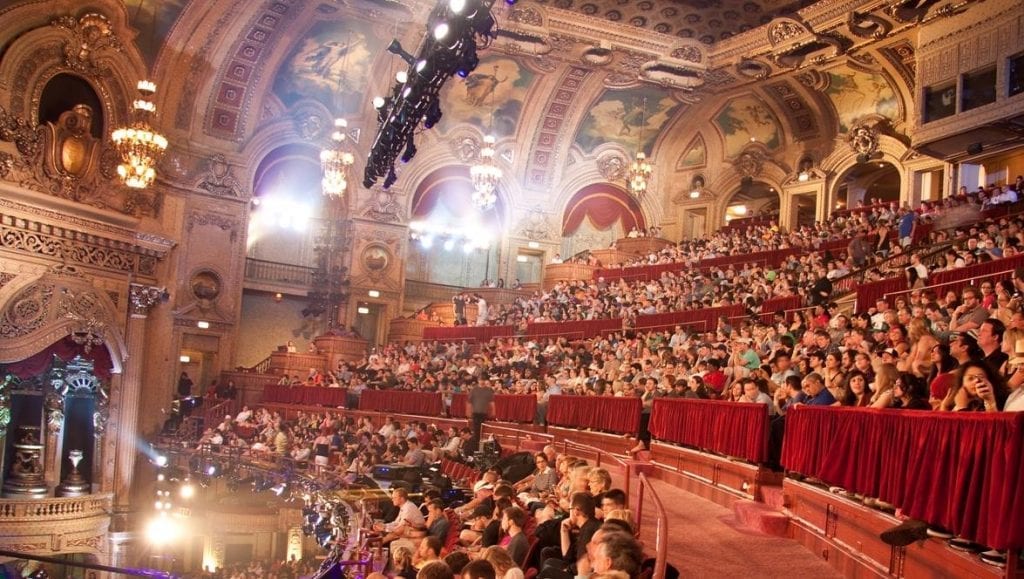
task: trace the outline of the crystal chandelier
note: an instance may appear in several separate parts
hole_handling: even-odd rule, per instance
[[[150,119],[155,116],[156,108],[154,103],[150,100],[156,89],[155,83],[147,80],[140,80],[137,86],[140,98],[133,101],[132,121],[128,126],[115,129],[111,136],[116,150],[120,156],[121,162],[117,167],[117,172],[122,182],[130,188],[143,189],[152,184],[156,176],[155,165],[168,146],[168,141],[164,136],[154,130],[150,124]]]
[[[494,136],[488,134],[484,139],[484,145],[480,152],[479,162],[470,168],[470,173],[474,188],[472,199],[473,203],[480,209],[484,211],[488,210],[494,206],[497,200],[495,190],[502,175],[501,169],[494,164],[494,145],[496,141]]]
[[[347,126],[347,120],[338,117],[334,123],[335,129],[331,136],[331,145],[321,151],[320,157],[323,174],[322,183],[322,193],[331,197],[341,197],[347,189],[347,178],[348,168],[355,162],[352,154],[344,149],[345,135],[344,131]]]
[[[637,148],[634,161],[630,164],[627,174],[627,184],[630,191],[637,197],[641,197],[646,193],[648,186],[648,181],[652,173],[652,165],[649,163],[643,150],[643,134],[646,121],[646,98],[642,100],[641,122]]]

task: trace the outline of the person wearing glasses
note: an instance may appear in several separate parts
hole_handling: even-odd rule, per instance
[[[955,309],[952,314],[950,324],[950,330],[957,332],[965,332],[978,329],[985,320],[989,318],[989,312],[980,304],[981,293],[976,287],[968,286],[962,290],[962,304]]]

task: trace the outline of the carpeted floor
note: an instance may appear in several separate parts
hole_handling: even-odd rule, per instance
[[[668,561],[681,571],[682,577],[716,577],[739,579],[768,577],[789,578],[829,578],[842,576],[826,563],[793,540],[769,536],[737,526],[736,519],[730,510],[674,487],[662,481],[652,481],[666,509],[670,522],[668,537]],[[649,522],[642,530],[642,538],[650,550],[654,549],[655,526],[652,518],[645,517]]]

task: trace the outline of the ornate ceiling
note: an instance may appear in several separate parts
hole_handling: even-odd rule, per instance
[[[800,9],[814,3],[814,0],[607,0],[530,0],[540,4],[578,12],[586,15],[682,38],[693,39],[709,45],[766,24],[778,16],[793,14]]]

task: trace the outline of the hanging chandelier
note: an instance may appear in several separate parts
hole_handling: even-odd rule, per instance
[[[649,179],[652,173],[652,165],[649,163],[643,150],[643,135],[646,122],[646,96],[642,101],[641,122],[636,153],[633,161],[629,166],[627,173],[627,185],[631,193],[638,197],[642,197],[647,191]]]
[[[338,117],[334,123],[335,129],[331,136],[331,145],[321,151],[320,157],[323,175],[322,182],[322,193],[330,197],[339,197],[343,195],[347,188],[348,169],[354,162],[354,156],[344,148],[345,135],[344,131],[347,127],[347,120]]]
[[[494,159],[495,151],[494,146],[496,141],[494,135],[486,135],[484,139],[484,145],[480,152],[479,161],[469,169],[474,188],[472,196],[472,201],[480,210],[485,211],[493,207],[497,201],[496,188],[502,176],[502,170],[495,165]]]
[[[113,130],[112,139],[116,150],[120,156],[121,162],[117,167],[117,172],[123,184],[130,188],[143,189],[152,184],[156,175],[155,165],[168,146],[168,141],[164,136],[154,130],[149,121],[155,116],[156,108],[151,99],[156,89],[155,83],[147,80],[140,80],[137,86],[139,98],[133,101],[132,120],[128,126]]]

